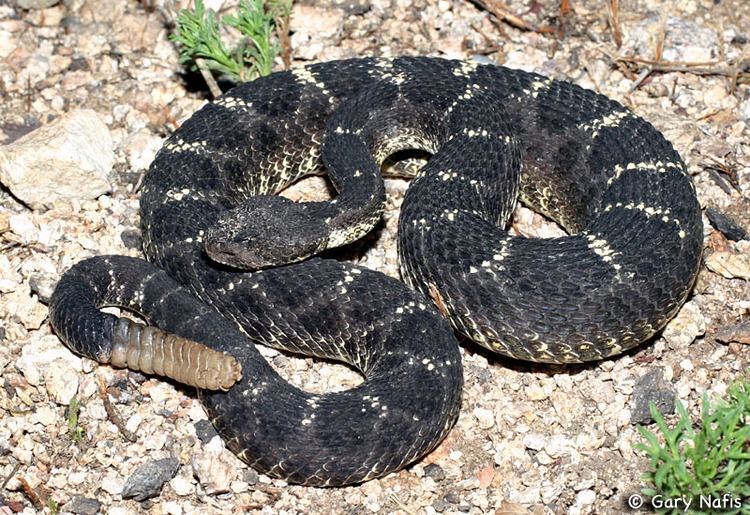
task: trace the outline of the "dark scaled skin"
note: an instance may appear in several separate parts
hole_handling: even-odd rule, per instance
[[[63,275],[50,304],[51,321],[61,338],[82,354],[107,363],[117,317],[97,310],[100,305],[119,305],[144,314],[149,322],[161,328],[207,344],[240,360],[243,379],[226,392],[198,391],[211,420],[230,449],[255,469],[290,482],[316,486],[337,486],[369,480],[403,467],[434,447],[452,426],[458,414],[462,381],[461,356],[449,325],[417,294],[399,282],[371,270],[332,261],[313,260],[307,272],[302,271],[290,285],[264,272],[260,288],[268,294],[248,298],[255,327],[269,326],[264,336],[271,338],[271,331],[287,332],[297,339],[294,350],[349,363],[366,377],[361,385],[346,391],[312,395],[289,384],[273,370],[238,326],[148,262],[124,256],[100,256],[80,262]],[[356,277],[348,283],[350,299],[336,286],[339,278]],[[244,275],[227,271],[227,278],[238,282]],[[285,309],[296,314],[292,317],[278,317]],[[395,307],[404,303],[408,306],[397,314]],[[310,334],[293,334],[305,326]],[[285,341],[279,336],[278,347]]]
[[[106,358],[109,333],[96,307],[115,303],[140,312],[153,324],[237,357],[242,368],[242,381],[225,393],[201,394],[210,417],[231,449],[258,470],[304,485],[341,485],[359,482],[397,470],[431,450],[445,435],[457,417],[462,381],[460,356],[449,326],[428,303],[429,296],[457,329],[488,348],[525,360],[564,362],[598,359],[634,346],[664,325],[685,299],[694,280],[701,254],[702,227],[695,193],[680,158],[658,132],[614,102],[570,84],[503,68],[429,58],[341,60],[283,72],[237,87],[196,113],[168,139],[145,177],[141,198],[141,223],[147,262],[113,257],[84,261],[65,275],[52,300],[51,319],[60,336],[79,353]],[[402,206],[398,244],[403,276],[418,292],[380,274],[348,264],[307,256],[355,240],[376,225],[386,198],[378,167],[390,154],[411,147],[433,154],[427,166],[418,172]],[[279,380],[248,340],[302,354],[341,360],[363,372],[366,381],[350,391],[315,396],[298,390]],[[560,222],[573,235],[545,241],[509,237],[503,230],[520,190],[522,199]],[[334,201],[294,204],[269,197],[303,176],[325,171],[337,192]]]
[[[522,200],[560,223],[572,235],[541,240],[510,236],[503,230],[512,206],[507,168],[486,151],[505,131],[489,126],[492,117],[468,110],[463,111],[468,132],[454,148],[455,138],[443,146],[412,183],[404,199],[399,222],[399,244],[402,272],[408,282],[440,304],[456,329],[486,348],[518,359],[554,363],[592,361],[615,355],[650,338],[670,320],[688,296],[700,265],[703,237],[701,210],[685,165],[672,147],[656,129],[615,102],[572,85],[531,74],[481,66],[470,72],[472,82],[482,85],[491,84],[499,96],[495,116],[507,122],[520,151]],[[506,153],[516,153],[512,145]]]

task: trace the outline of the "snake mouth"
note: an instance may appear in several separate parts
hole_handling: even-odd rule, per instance
[[[251,253],[243,252],[244,249],[236,245],[225,242],[217,241],[215,242],[206,242],[204,249],[209,258],[213,261],[220,264],[240,269],[256,269],[261,261],[255,262]]]
[[[327,245],[327,238],[306,242],[265,242],[258,244],[249,245],[245,242],[232,242],[205,240],[204,249],[209,258],[214,262],[240,270],[259,270],[299,262],[326,249]]]

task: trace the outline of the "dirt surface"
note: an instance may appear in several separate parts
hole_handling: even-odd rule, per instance
[[[199,513],[620,513],[628,510],[625,500],[645,486],[640,479],[648,460],[633,447],[641,439],[633,421],[643,420],[643,402],[682,400],[696,417],[702,395],[719,396],[748,365],[748,347],[738,342],[717,342],[716,334],[748,319],[750,312],[750,143],[747,126],[750,121],[750,3],[740,0],[621,0],[615,17],[600,0],[572,0],[572,11],[561,13],[560,1],[508,1],[508,11],[489,12],[473,2],[454,0],[340,0],[294,4],[291,39],[293,63],[370,55],[422,54],[450,57],[470,57],[566,79],[619,100],[667,134],[689,166],[705,216],[705,260],[693,296],[663,332],[633,353],[586,366],[538,366],[495,357],[470,343],[463,343],[465,386],[461,418],[446,440],[432,453],[406,470],[352,488],[318,489],[290,486],[249,469],[216,438],[193,391],[162,380],[94,364],[71,354],[50,330],[45,303],[62,272],[84,257],[108,253],[140,256],[137,185],[163,138],[210,97],[200,77],[184,73],[168,36],[175,11],[173,2],[71,0],[64,2],[0,2],[0,143],[7,144],[78,109],[93,109],[111,141],[112,163],[93,155],[110,187],[108,193],[32,209],[6,184],[0,195],[0,514],[37,512],[186,514]],[[388,180],[389,202],[383,226],[341,255],[398,277],[394,232],[406,181]],[[315,391],[346,387],[359,381],[351,370],[265,350],[263,355],[294,384]],[[123,489],[140,479],[131,477],[138,467],[151,462],[167,483],[149,500],[123,499]],[[558,229],[521,206],[515,214],[514,229],[530,236],[548,236]],[[326,190],[323,180],[307,180],[286,193],[295,198],[310,198]],[[58,169],[44,171],[53,185]],[[121,431],[108,407],[119,412]],[[230,12],[237,2],[226,1],[222,8]]]

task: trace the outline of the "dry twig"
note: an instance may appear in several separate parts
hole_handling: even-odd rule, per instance
[[[622,44],[622,37],[619,6],[619,0],[609,0],[608,20],[616,47],[619,49]]]
[[[618,57],[615,61],[626,64],[633,65],[639,68],[648,68],[653,71],[668,72],[684,72],[699,75],[720,75],[734,78],[739,76],[750,75],[748,72],[743,72],[740,66],[734,65],[729,65],[717,61],[707,62],[697,62],[671,61],[637,58],[639,57]]]
[[[275,20],[276,24],[276,31],[281,50],[280,54],[286,70],[291,67],[292,55],[290,32],[290,13],[287,12],[285,15],[279,17]]]
[[[208,67],[207,64],[203,58],[196,57],[195,62],[204,80],[208,86],[211,93],[214,98],[219,97],[222,93],[222,92]]]
[[[507,5],[497,0],[474,0],[475,3],[495,16],[496,18],[522,30],[533,31],[537,30],[530,24],[511,11],[511,10]]]
[[[126,427],[126,425],[119,413],[109,399],[106,386],[102,377],[100,376],[98,380],[100,388],[100,396],[102,399],[107,415],[110,420],[118,429],[121,433],[128,441],[133,442],[137,441],[136,435]]]
[[[24,493],[34,506],[35,507],[40,510],[46,507],[52,498],[50,490],[41,484],[34,488],[28,483],[24,477],[20,477],[19,481],[22,487]]]

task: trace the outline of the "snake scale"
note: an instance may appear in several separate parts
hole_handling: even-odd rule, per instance
[[[434,58],[404,57],[357,59],[316,64],[274,74],[236,87],[198,111],[169,137],[146,174],[141,193],[140,216],[146,260],[103,255],[80,262],[63,275],[50,302],[51,321],[58,334],[75,351],[103,362],[166,375],[197,386],[210,418],[230,449],[256,469],[294,483],[329,486],[360,482],[398,470],[439,444],[458,416],[462,384],[461,359],[453,329],[493,351],[523,360],[564,363],[603,359],[631,348],[660,330],[683,303],[696,277],[702,253],[702,214],[684,162],[656,129],[614,101],[566,82],[502,67]],[[384,210],[385,196],[380,167],[387,157],[406,148],[430,153],[429,162],[415,173],[400,210],[398,250],[404,284],[359,266],[314,255],[351,242],[374,228]],[[305,355],[344,361],[362,373],[365,381],[350,390],[316,395],[297,389],[280,378],[253,346],[253,342]],[[504,230],[519,194],[522,201],[560,223],[569,236],[530,240]],[[326,173],[337,194],[332,200],[296,203],[275,194],[303,176]],[[140,313],[155,329],[98,310],[102,305],[118,305]]]

